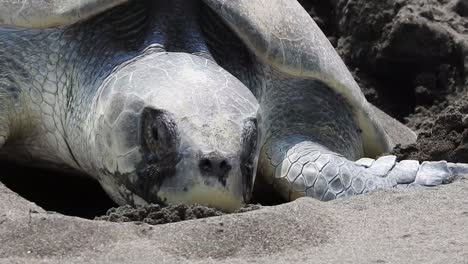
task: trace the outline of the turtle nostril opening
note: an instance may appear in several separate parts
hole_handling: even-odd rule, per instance
[[[228,163],[226,160],[223,160],[220,164],[220,170],[224,172],[226,172],[230,171],[232,167]]]
[[[205,157],[200,160],[199,164],[200,172],[204,175],[210,177],[215,177],[219,179],[220,181],[225,182],[229,172],[232,168],[227,159],[225,159],[218,157]]]
[[[206,158],[205,158],[201,160],[199,166],[201,171],[204,172],[212,172],[213,168],[212,164],[210,160]]]

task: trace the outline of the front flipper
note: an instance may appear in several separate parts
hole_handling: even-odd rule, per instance
[[[307,196],[326,201],[348,196],[365,193],[379,189],[386,189],[413,186],[434,186],[450,182],[454,179],[468,174],[468,164],[455,164],[444,161],[419,163],[418,161],[408,160],[397,162],[395,156],[384,156],[376,160],[364,158],[355,162],[348,160],[341,155],[330,151],[320,145],[310,141],[304,141],[299,143],[267,145],[261,157],[260,168],[260,175],[264,177],[267,182],[272,183],[274,187],[285,199],[292,200],[300,197]]]

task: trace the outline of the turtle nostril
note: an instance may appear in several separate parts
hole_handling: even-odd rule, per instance
[[[228,163],[226,160],[223,160],[220,164],[220,170],[224,172],[226,172],[230,171],[232,167]]]
[[[211,172],[213,169],[212,164],[210,160],[206,158],[205,158],[201,160],[199,166],[201,171],[204,172]]]
[[[199,164],[200,172],[204,175],[210,177],[216,177],[225,184],[226,179],[228,176],[229,172],[232,168],[232,167],[226,159],[219,157],[213,157],[209,156],[211,157],[205,157],[200,160]]]

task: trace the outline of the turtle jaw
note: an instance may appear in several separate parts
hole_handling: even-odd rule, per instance
[[[211,168],[208,168],[206,155],[189,155],[181,159],[174,167],[170,166],[166,167],[161,166],[162,162],[153,163],[144,158],[137,167],[136,171],[129,173],[103,171],[99,179],[104,189],[115,202],[121,205],[129,204],[133,206],[139,206],[151,203],[166,204],[198,204],[216,208],[227,212],[231,212],[244,206],[250,199],[252,194],[255,171],[242,169],[246,164],[241,164],[239,157],[216,153],[210,155]],[[229,170],[225,169],[222,164],[228,164]],[[153,155],[150,153],[141,155],[147,157]],[[215,169],[216,165],[221,169]]]
[[[166,179],[154,192],[160,201],[170,204],[198,204],[213,207],[225,211],[231,212],[245,205],[249,200],[251,196],[253,186],[250,184],[255,176],[253,173],[249,175],[243,175],[241,171],[241,166],[239,157],[231,155],[222,154],[218,152],[207,155],[200,154],[194,155],[190,155],[182,159],[176,166],[176,174],[171,177]],[[244,180],[248,177],[248,181]]]

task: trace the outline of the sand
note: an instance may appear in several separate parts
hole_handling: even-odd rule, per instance
[[[129,223],[114,223],[103,221],[95,221],[46,212],[0,185],[0,263],[300,263],[468,263],[468,180],[461,180],[454,183],[435,188],[398,191],[383,191],[342,200],[324,203],[308,198],[303,198],[291,203],[269,207],[241,214],[235,214],[154,226],[139,222]]]

